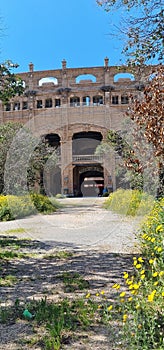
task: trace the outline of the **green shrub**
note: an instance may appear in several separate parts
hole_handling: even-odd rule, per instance
[[[154,204],[154,198],[150,195],[144,192],[142,192],[138,190],[130,190],[118,189],[118,190],[114,192],[109,196],[105,202],[104,207],[107,209],[111,210],[120,214],[127,215],[135,216],[136,215],[144,215],[149,213],[152,208]]]
[[[59,206],[56,200],[53,197],[51,200],[47,197],[39,194],[31,194],[29,195],[21,196],[17,196],[9,195],[5,196],[1,195],[0,198],[0,220],[3,221],[7,221],[25,217],[32,214],[36,214],[37,212],[42,213],[51,213],[56,211]]]
[[[118,293],[118,302],[111,305],[111,318],[113,316],[122,322],[123,328],[123,341],[124,347],[128,350],[162,350],[164,347],[164,316],[163,312],[164,308],[164,209],[164,198],[160,202],[156,203],[153,209],[143,225],[140,234],[141,252],[140,256],[133,258],[133,271],[130,273],[124,272],[123,276],[125,283],[124,287],[116,283],[112,286]]]
[[[41,194],[31,193],[30,196],[35,207],[39,213],[50,213],[54,212],[59,208],[59,204],[57,202],[54,198],[49,199],[49,198]]]

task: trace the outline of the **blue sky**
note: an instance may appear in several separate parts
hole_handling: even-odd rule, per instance
[[[108,56],[110,61],[110,65],[118,64],[121,57],[121,42],[115,37],[108,34],[114,30],[114,24],[118,24],[121,14],[117,12],[111,16],[96,4],[96,0],[25,0],[1,0],[0,5],[1,26],[3,30],[2,36],[0,42],[0,62],[10,59],[14,62],[18,62],[20,66],[18,70],[22,72],[27,71],[29,62],[33,62],[35,66],[35,70],[57,69],[61,67],[61,62],[64,57],[67,61],[67,67],[103,66],[104,62],[104,58]]]

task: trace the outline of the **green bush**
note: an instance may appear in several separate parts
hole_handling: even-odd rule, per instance
[[[143,225],[140,234],[141,255],[133,258],[133,271],[130,272],[124,271],[123,276],[125,282],[125,286],[122,286],[116,283],[112,286],[118,292],[118,302],[114,303],[110,306],[112,319],[113,317],[122,322],[123,328],[123,343],[125,348],[131,350],[162,350],[164,347],[164,316],[163,312],[164,308],[164,209],[164,199],[156,203],[154,207],[146,221]]]
[[[118,190],[114,192],[109,196],[105,202],[104,206],[105,208],[123,215],[129,215],[133,216],[138,215],[144,215],[149,213],[152,208],[154,204],[154,198],[150,195],[144,192],[142,192],[138,190],[130,190],[118,189]]]
[[[28,195],[22,196],[17,196],[9,195],[5,196],[1,195],[0,198],[0,220],[3,221],[7,221],[25,217],[32,214],[36,214],[37,212],[42,213],[48,213],[48,214],[56,211],[59,206],[56,200],[53,197],[51,200],[47,197],[39,194],[32,194]]]
[[[59,208],[59,204],[57,202],[53,197],[49,199],[49,198],[41,194],[31,193],[30,196],[35,207],[39,213],[50,213],[54,212]]]

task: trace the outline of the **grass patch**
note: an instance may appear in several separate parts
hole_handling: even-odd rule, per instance
[[[46,254],[42,257],[45,259],[51,260],[56,259],[67,259],[72,257],[73,255],[73,253],[72,252],[64,251],[59,251],[57,252]]]
[[[18,278],[12,275],[8,275],[4,277],[1,277],[0,280],[0,286],[5,286],[10,287],[17,283],[18,282]]]
[[[19,252],[11,251],[8,250],[4,251],[0,250],[0,260],[7,260],[19,258],[20,259],[29,257],[28,256],[28,254]]]
[[[17,300],[14,306],[9,308],[0,308],[0,322],[5,323],[16,322],[16,320],[24,318],[23,313],[25,308],[29,310],[32,315],[34,315],[30,322],[33,324],[33,329],[37,329],[38,332],[41,327],[42,331],[42,336],[38,337],[37,338],[36,333],[32,338],[28,340],[29,347],[35,344],[39,346],[45,350],[57,350],[62,349],[63,344],[70,343],[74,336],[76,330],[87,330],[100,322],[100,318],[97,303],[91,300],[79,299],[71,301],[66,298],[58,303],[48,302],[46,298],[39,301],[34,300],[25,305],[20,305],[19,300]]]
[[[67,292],[73,292],[77,290],[84,290],[89,288],[89,282],[82,277],[79,273],[75,272],[63,272],[62,274],[58,276],[63,282],[64,284],[64,291]]]
[[[25,229],[20,227],[21,228],[11,229],[4,231],[5,234],[19,233],[24,233],[27,231]]]

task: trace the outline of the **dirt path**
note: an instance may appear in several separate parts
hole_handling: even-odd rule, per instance
[[[57,301],[66,297],[70,299],[86,295],[87,291],[94,295],[97,291],[104,290],[107,299],[112,300],[115,296],[111,285],[122,281],[122,272],[130,269],[132,256],[136,249],[134,245],[136,241],[135,232],[137,228],[137,220],[124,218],[120,216],[107,211],[102,208],[103,198],[93,199],[67,199],[61,202],[66,206],[58,212],[48,216],[39,215],[23,219],[10,222],[0,222],[1,239],[9,239],[14,242],[14,240],[19,239],[19,252],[31,254],[31,257],[4,262],[1,266],[1,271],[5,274],[13,275],[18,280],[12,286],[0,287],[0,302],[2,306],[11,305],[18,299],[20,303],[24,303],[30,300],[43,298],[46,296],[49,301]],[[8,325],[0,324],[0,350],[26,350],[30,349],[41,350],[42,348],[35,345],[31,346],[27,345],[27,340],[34,336],[31,324],[24,320]],[[94,329],[77,336],[77,340],[68,345],[64,345],[62,349],[77,350],[87,350],[91,349],[98,350],[118,350],[112,346],[110,328],[102,327],[98,329]],[[70,274],[77,273],[80,277],[87,282],[87,288],[83,290],[75,289],[73,292],[65,286],[61,277],[66,272]],[[70,256],[63,257],[61,253],[66,252],[71,253]],[[33,239],[27,242],[26,238]],[[20,233],[15,233],[18,228]]]
[[[87,249],[103,248],[108,251],[113,252],[127,253],[134,251],[134,247],[136,238],[134,233],[136,232],[138,225],[138,218],[133,218],[122,217],[106,210],[102,206],[105,198],[98,197],[96,198],[68,198],[60,201],[65,207],[52,215],[38,215],[10,222],[0,222],[0,232],[11,229],[23,228],[25,232],[19,235],[19,237],[26,237],[46,243],[50,248]]]

